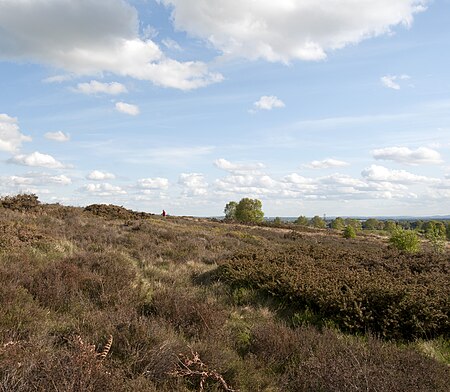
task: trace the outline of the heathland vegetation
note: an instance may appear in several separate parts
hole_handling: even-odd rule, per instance
[[[437,222],[408,223],[408,227],[376,221],[363,222],[341,219],[325,229],[319,217],[310,221],[303,218],[294,223],[262,221],[261,206],[253,201],[242,204],[253,213],[239,215],[237,202],[228,209],[235,214],[225,221],[187,217],[167,217],[135,212],[117,206],[96,205],[80,208],[41,204],[32,194],[0,199],[0,392],[62,391],[268,391],[447,391],[450,374],[450,256],[445,238],[447,227]],[[403,238],[405,232],[411,232],[421,248],[403,249],[398,244],[410,244],[411,238]],[[236,222],[241,215],[243,222],[261,222],[247,225]]]

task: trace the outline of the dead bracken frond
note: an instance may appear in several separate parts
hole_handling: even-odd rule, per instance
[[[170,376],[194,379],[199,379],[199,390],[200,392],[204,391],[205,384],[209,380],[219,383],[223,390],[229,392],[239,392],[238,390],[234,389],[228,385],[221,374],[214,370],[209,369],[207,365],[201,360],[199,354],[191,349],[192,358],[189,358],[183,354],[179,354],[177,368],[173,371],[169,373]]]
[[[97,357],[101,360],[102,360],[107,356],[110,351],[113,341],[113,337],[114,336],[110,335],[106,344],[103,349],[100,353],[97,353]]]
[[[103,360],[107,356],[110,351],[113,341],[113,337],[114,336],[110,335],[106,344],[103,348],[101,352],[96,352],[96,346],[92,344],[85,343],[82,339],[78,334],[75,338],[75,341],[79,348],[81,353],[89,357],[96,357],[100,360]]]

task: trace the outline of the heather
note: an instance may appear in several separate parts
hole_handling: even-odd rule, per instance
[[[394,249],[387,239],[365,235],[346,240],[339,231],[314,229],[287,225],[281,227],[251,226],[186,217],[167,217],[135,212],[117,206],[97,205],[81,208],[41,204],[33,198],[22,196],[2,200],[0,208],[0,391],[238,391],[446,391],[449,377],[449,254],[425,248],[413,254]]]

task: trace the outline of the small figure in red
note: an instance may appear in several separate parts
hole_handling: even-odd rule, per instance
[[[162,212],[162,216],[165,217],[166,216],[166,212],[164,209]]]

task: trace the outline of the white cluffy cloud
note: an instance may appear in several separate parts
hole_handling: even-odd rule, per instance
[[[257,110],[271,110],[274,108],[280,108],[285,107],[285,105],[280,99],[275,96],[261,96],[259,100],[255,102],[253,106]]]
[[[361,174],[366,180],[378,182],[387,182],[408,184],[419,183],[439,183],[441,180],[424,176],[416,175],[407,171],[403,170],[391,170],[385,167],[377,165],[371,165],[371,166],[363,170]]]
[[[35,185],[47,185],[51,184],[64,185],[70,185],[72,182],[71,178],[65,175],[61,175],[53,176],[46,173],[30,173],[20,176],[10,176],[3,179],[9,184],[16,186],[20,188],[24,186]]]
[[[18,0],[1,0],[0,5],[0,59],[22,62],[27,61],[48,65],[75,75],[96,75],[103,72],[149,81],[157,85],[185,90],[194,89],[223,80],[222,75],[210,71],[205,63],[198,61],[189,61],[181,62],[167,57],[153,40],[139,37],[139,20],[137,10],[124,0],[38,0],[34,1]]]
[[[304,165],[305,167],[313,169],[323,169],[340,167],[344,167],[349,165],[349,163],[331,158],[320,161],[316,160],[313,161],[308,164]]]
[[[154,190],[164,190],[168,189],[169,185],[169,180],[165,178],[155,177],[157,178],[147,178],[139,179],[138,182],[138,187],[143,189]]]
[[[13,157],[8,160],[7,162],[21,165],[33,167],[40,167],[54,169],[61,169],[67,167],[63,164],[50,155],[44,154],[38,152],[34,152],[28,155],[24,154],[20,154]]]
[[[183,187],[183,194],[186,196],[203,196],[207,194],[208,183],[207,183],[203,174],[199,173],[182,173],[179,177],[178,183]]]
[[[94,170],[86,176],[87,179],[95,181],[102,181],[106,180],[115,179],[116,177],[114,174],[97,170]]]
[[[388,148],[383,148],[372,151],[373,157],[378,160],[388,160],[411,165],[426,164],[438,164],[442,163],[442,159],[440,153],[432,149],[425,147],[420,147],[414,150],[406,147],[386,147]]]
[[[234,163],[222,158],[215,160],[214,165],[220,169],[227,171],[234,174],[249,174],[253,173],[255,174],[259,173],[265,166],[261,163]]]
[[[172,18],[176,28],[207,41],[226,56],[254,59],[261,58],[272,62],[279,61],[286,63],[294,59],[309,60],[320,60],[327,57],[327,52],[360,42],[365,39],[390,33],[396,25],[410,26],[416,13],[424,11],[428,0],[374,0],[370,1],[352,0],[323,0],[319,2],[312,0],[281,0],[277,1],[261,0],[159,0],[172,8]]]
[[[127,114],[133,116],[137,116],[139,113],[140,115],[140,110],[138,106],[135,105],[122,102],[117,102],[115,105],[116,110],[122,113]]]
[[[112,95],[116,95],[124,93],[127,93],[127,88],[123,84],[116,82],[106,83],[102,83],[92,79],[89,83],[79,83],[74,91],[85,94],[98,94],[100,93]]]
[[[396,90],[400,90],[401,86],[399,82],[400,81],[405,80],[409,80],[411,76],[407,75],[399,75],[401,76],[393,75],[388,75],[380,78],[381,82],[385,87]]]
[[[120,186],[116,186],[108,183],[102,183],[98,184],[88,184],[83,187],[82,190],[88,193],[93,194],[99,196],[108,196],[126,194],[127,192],[123,190]]]
[[[45,133],[44,137],[50,140],[56,141],[59,142],[66,142],[70,140],[70,135],[65,133],[61,131],[58,131],[54,132],[49,132]]]
[[[6,114],[0,114],[0,151],[4,151],[13,152],[17,151],[21,146],[23,142],[28,142],[32,140],[31,137],[23,135],[20,131],[17,118],[10,117]]]

